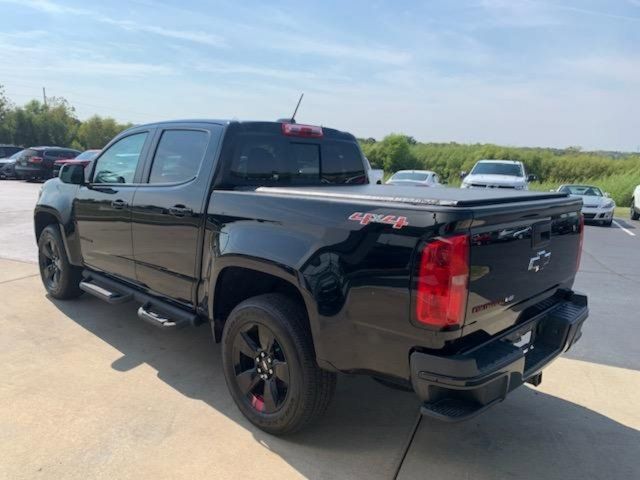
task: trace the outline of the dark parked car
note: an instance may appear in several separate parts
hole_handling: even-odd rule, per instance
[[[90,165],[87,182],[83,166],[64,165],[58,178],[45,182],[34,213],[41,277],[47,293],[54,299],[70,299],[86,292],[112,304],[133,301],[139,304],[139,318],[164,330],[208,323],[221,347],[223,370],[229,391],[241,412],[258,427],[273,434],[293,433],[324,412],[333,396],[338,372],[371,375],[389,384],[414,390],[422,403],[422,414],[448,421],[466,420],[501,401],[523,383],[540,384],[543,368],[577,341],[588,313],[587,298],[571,290],[579,266],[583,232],[580,200],[559,192],[533,192],[510,189],[468,189],[422,188],[368,184],[367,168],[356,139],[350,134],[328,128],[285,122],[198,121],[162,122],[132,128],[118,135]]]
[[[22,154],[20,153],[24,150],[20,150],[7,158],[0,158],[0,179],[16,178],[15,169],[16,159]]]
[[[11,157],[11,156],[20,151],[24,148],[13,145],[0,144],[0,159],[3,159]]]
[[[40,147],[32,147],[25,149],[17,159],[15,167],[16,176],[21,179],[48,179],[54,176],[53,170],[55,161],[63,159],[71,159],[77,157],[81,152],[74,149],[58,147],[38,146]]]
[[[58,160],[54,162],[53,172],[53,176],[57,177],[62,166],[68,164],[79,164],[86,167],[101,151],[97,149],[91,149],[83,152],[75,158],[71,159],[66,159]]]

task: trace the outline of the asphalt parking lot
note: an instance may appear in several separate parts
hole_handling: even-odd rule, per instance
[[[640,316],[635,298],[640,291],[640,223],[621,219],[612,228],[588,226],[582,261],[575,288],[589,294],[591,314],[582,338],[572,351],[546,369],[541,387],[523,387],[498,406],[469,422],[451,425],[418,418],[418,403],[413,394],[391,390],[365,377],[341,376],[334,403],[321,423],[301,433],[283,439],[270,436],[252,427],[236,409],[224,383],[219,350],[207,328],[165,333],[137,320],[135,304],[108,305],[87,296],[73,302],[57,302],[46,297],[38,276],[31,215],[40,185],[0,180],[0,362],[3,366],[0,401],[0,478],[148,478],[305,478],[430,479],[640,479]]]

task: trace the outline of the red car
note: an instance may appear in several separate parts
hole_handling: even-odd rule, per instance
[[[54,162],[53,171],[54,177],[57,177],[63,165],[76,163],[81,164],[84,166],[88,165],[100,152],[102,150],[95,149],[91,149],[85,151],[81,153],[76,157],[71,159],[64,159],[58,160]]]

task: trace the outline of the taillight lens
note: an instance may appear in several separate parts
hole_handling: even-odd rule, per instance
[[[583,249],[584,231],[585,227],[584,222],[584,216],[581,212],[579,215],[579,240],[577,256],[576,265],[576,271],[577,273],[580,267],[582,250]]]
[[[43,162],[43,159],[44,158],[35,156],[28,159],[29,164],[30,163],[38,163],[38,164]]]
[[[461,325],[464,319],[468,293],[469,265],[469,235],[458,235],[445,238],[439,238],[426,244],[421,253],[417,283],[416,308],[416,315],[417,321],[426,325],[442,328]]]
[[[284,135],[290,136],[294,136],[310,138],[319,138],[323,137],[323,133],[322,128],[318,126],[306,125],[287,123],[282,123],[282,131]]]

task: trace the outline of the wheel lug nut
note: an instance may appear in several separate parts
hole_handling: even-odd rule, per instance
[[[269,369],[269,374],[273,374],[273,370],[271,369]]]
[[[272,363],[272,359],[270,358],[269,357],[267,361],[269,362],[267,363]]]
[[[263,373],[262,372],[261,368],[257,368],[257,372],[259,373]]]
[[[261,354],[261,357],[265,357],[265,353],[263,351]]]

